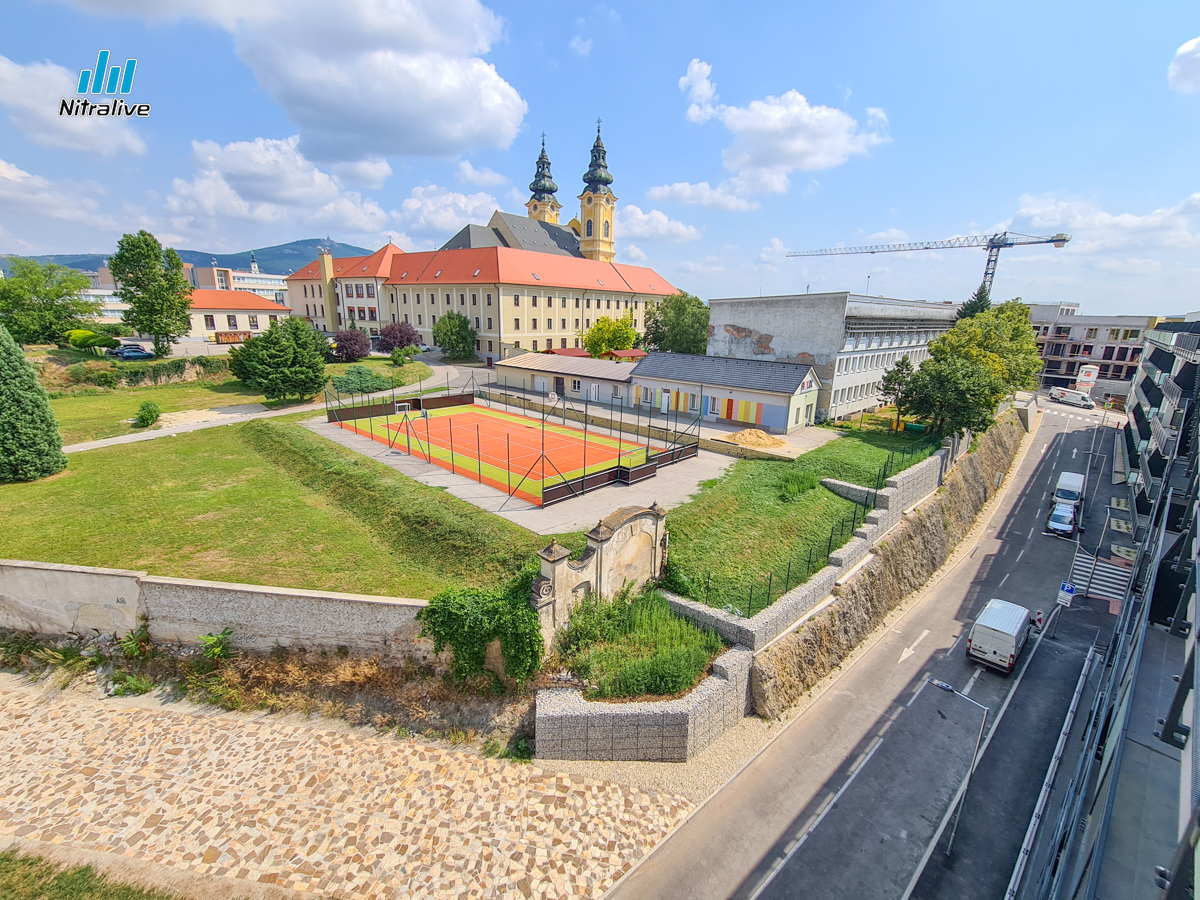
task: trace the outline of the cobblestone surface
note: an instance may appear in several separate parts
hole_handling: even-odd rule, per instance
[[[0,757],[9,762],[0,773],[0,834],[122,856],[210,875],[342,898],[464,897],[598,897],[693,808],[688,799],[422,745],[418,742],[369,737],[258,718],[193,715],[172,710],[131,708],[62,696],[45,699],[33,691],[0,689]]]

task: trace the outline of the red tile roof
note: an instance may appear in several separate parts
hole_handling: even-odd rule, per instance
[[[614,357],[622,359],[640,359],[648,355],[646,351],[634,348],[626,350],[610,350],[601,354],[601,358]]]
[[[399,254],[405,254],[402,249],[389,243],[373,254],[363,257],[346,257],[333,259],[333,274],[334,278],[357,277],[387,277],[390,271],[393,258]],[[315,280],[320,278],[320,267],[318,258],[290,275],[284,280]]]
[[[575,357],[589,357],[590,355],[584,348],[550,348],[541,352],[548,354]]]
[[[250,310],[289,314],[290,310],[287,306],[275,302],[248,291],[236,290],[194,289],[191,295],[191,307],[197,310]]]

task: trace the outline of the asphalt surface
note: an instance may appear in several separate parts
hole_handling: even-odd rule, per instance
[[[997,597],[1050,613],[1074,555],[1075,542],[1042,534],[1050,494],[1060,471],[1085,471],[1093,443],[1099,455],[1123,419],[1109,414],[1103,440],[1095,434],[1103,415],[1051,404],[994,517],[973,549],[815,702],[608,895],[613,898],[904,897],[1002,897],[1086,652],[1098,632],[1113,627],[1105,602],[1079,601],[1037,642],[1031,640],[1011,677],[979,666],[965,659],[965,633],[988,598]],[[966,765],[979,733],[959,728],[955,739],[936,714],[951,707],[909,702],[916,696],[970,703],[926,685],[931,677],[944,682],[990,710],[983,748],[958,819],[952,857],[945,857],[952,801],[963,785]],[[1098,460],[1091,472],[1083,545],[1101,529],[1107,497],[1119,493],[1107,473],[1112,460]],[[902,738],[926,732],[929,741]]]

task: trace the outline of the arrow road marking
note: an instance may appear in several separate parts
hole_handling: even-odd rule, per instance
[[[898,664],[903,662],[912,655],[914,655],[916,646],[930,633],[928,629],[925,629],[913,643],[911,646],[903,649],[899,659]]]
[[[1072,454],[1072,459],[1075,459],[1076,457],[1077,449],[1073,449]]]

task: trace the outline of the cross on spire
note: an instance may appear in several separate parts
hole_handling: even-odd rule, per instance
[[[597,131],[598,135],[600,134],[602,119],[599,116],[596,121],[597,121]]]
[[[546,133],[543,131],[541,134],[541,139],[543,151],[545,148],[545,141]]]

